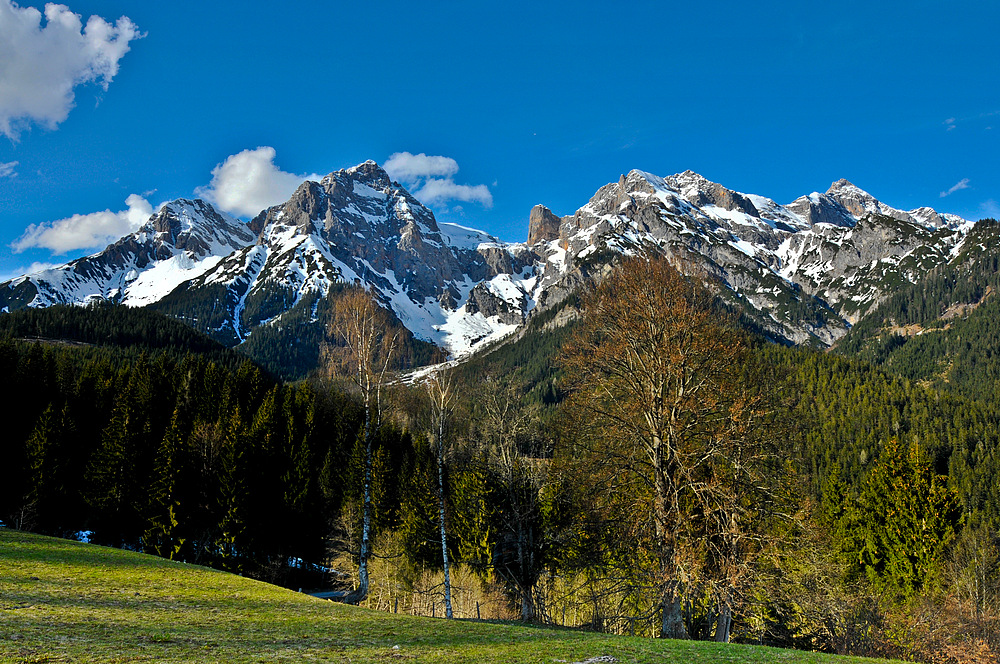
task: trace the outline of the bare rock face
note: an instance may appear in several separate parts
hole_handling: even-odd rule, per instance
[[[477,252],[483,259],[491,272],[490,276],[494,276],[498,274],[510,274],[515,272],[514,264],[514,260],[509,251],[504,247],[498,245],[492,246],[478,247]]]
[[[810,226],[822,223],[838,226],[847,227],[853,226],[856,220],[839,202],[825,194],[813,194],[809,196],[802,196],[786,206],[789,210],[807,221]]]
[[[470,313],[482,313],[486,318],[497,317],[503,324],[514,325],[522,323],[524,319],[524,305],[514,306],[490,291],[484,283],[480,283],[471,290],[466,305],[466,311]]]
[[[529,217],[529,227],[527,244],[530,246],[542,241],[550,241],[558,239],[561,221],[550,209],[543,205],[537,205],[532,208]]]
[[[738,210],[752,216],[759,216],[759,212],[750,200],[742,194],[733,191],[717,183],[712,182],[689,170],[675,176],[665,178],[665,182],[681,193],[686,200],[700,207],[713,205],[729,211]]]

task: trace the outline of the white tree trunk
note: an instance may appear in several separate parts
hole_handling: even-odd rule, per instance
[[[437,450],[438,484],[439,510],[440,531],[444,577],[446,618],[453,618],[451,599],[450,568],[447,547],[447,536],[445,516],[445,492],[443,478],[444,455],[443,434],[443,413],[439,425]]]

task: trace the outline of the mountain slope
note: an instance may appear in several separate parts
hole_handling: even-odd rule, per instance
[[[858,324],[836,347],[838,354],[858,356],[878,366],[883,366],[908,378],[932,384],[935,388],[975,399],[996,401],[1000,385],[1000,302],[997,298],[1000,282],[1000,222],[984,220],[977,223],[948,262],[927,274],[920,281],[902,286]]]

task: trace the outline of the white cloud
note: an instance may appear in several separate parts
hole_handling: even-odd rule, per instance
[[[940,197],[944,198],[957,191],[969,188],[970,186],[968,178],[964,178],[949,189],[940,193]]]
[[[45,262],[32,262],[29,266],[25,267],[17,268],[6,273],[0,274],[0,283],[6,282],[18,277],[29,275],[59,266],[58,264]]]
[[[131,194],[126,201],[128,208],[119,212],[105,211],[82,215],[78,214],[56,221],[30,225],[21,236],[10,245],[16,254],[32,248],[48,249],[55,254],[64,254],[70,251],[102,247],[137,229],[145,223],[153,213],[152,207],[147,200],[136,194]]]
[[[113,26],[98,16],[91,16],[84,27],[80,17],[64,5],[49,3],[44,8],[45,26],[42,25],[42,13],[32,7],[20,7],[11,0],[0,0],[0,132],[15,140],[20,130],[32,121],[52,129],[66,119],[74,104],[74,87],[85,83],[98,82],[106,90],[119,69],[119,61],[130,48],[128,43],[143,36],[131,20],[123,15]]]
[[[488,208],[492,206],[493,202],[492,196],[487,186],[483,184],[473,186],[456,184],[451,178],[446,179],[429,179],[418,189],[413,193],[414,197],[428,205],[442,204],[451,200],[458,200],[468,202],[477,202]]]
[[[414,155],[408,152],[393,153],[386,162],[384,168],[392,179],[402,182],[414,182],[422,178],[441,177],[450,177],[456,174],[459,169],[457,162],[452,158],[441,156],[429,156],[424,153]]]
[[[946,125],[947,131],[953,131],[956,127],[956,117],[952,117],[945,120],[942,124]]]
[[[253,150],[245,150],[228,158],[212,170],[212,181],[208,186],[198,188],[195,193],[226,211],[241,217],[252,217],[267,208],[287,201],[301,183],[307,180],[319,180],[323,177],[317,174],[297,175],[281,171],[274,163],[276,152],[272,147],[263,146]]]
[[[385,164],[385,169],[392,178],[406,185],[417,199],[428,205],[442,205],[450,201],[476,202],[488,208],[493,204],[492,194],[486,184],[472,185],[457,184],[452,177],[460,170],[457,161],[449,157],[428,155],[424,153],[414,154],[407,152],[399,152],[391,155]]]
[[[16,177],[17,173],[15,169],[18,166],[19,162],[15,161],[7,163],[0,162],[0,178],[7,177]]]

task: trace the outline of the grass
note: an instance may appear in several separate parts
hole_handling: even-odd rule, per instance
[[[617,637],[574,630],[476,621],[451,621],[389,614],[336,604],[233,575],[135,553],[0,529],[0,662],[350,662],[544,663],[581,661],[601,655],[611,655],[621,662],[706,663],[767,662],[851,664],[881,661],[749,646]]]

